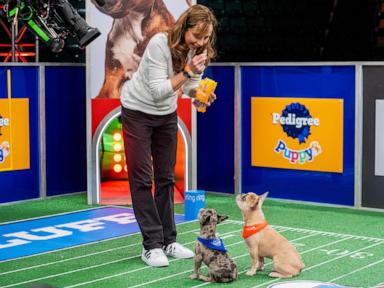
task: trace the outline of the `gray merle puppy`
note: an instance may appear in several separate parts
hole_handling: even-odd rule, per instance
[[[236,280],[238,275],[237,266],[227,253],[222,240],[216,237],[216,225],[228,218],[228,216],[221,216],[213,209],[206,209],[202,208],[199,212],[200,231],[200,235],[197,239],[195,247],[195,266],[194,273],[189,277],[192,279],[197,279],[209,282],[230,282]],[[208,267],[208,276],[201,275],[200,269],[203,261]]]

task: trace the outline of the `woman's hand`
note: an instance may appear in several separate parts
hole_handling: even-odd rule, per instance
[[[210,106],[217,98],[217,97],[215,93],[211,93],[208,101],[207,106]]]
[[[195,74],[202,74],[206,67],[205,65],[207,58],[206,52],[193,57],[191,61],[188,65],[191,71]]]
[[[211,105],[216,99],[217,98],[215,93],[211,93],[210,97],[209,98],[208,103],[205,103],[200,101],[196,99],[194,99],[192,103],[200,112],[205,112],[205,109]]]
[[[207,106],[206,104],[196,99],[194,99],[192,103],[193,103],[193,105],[197,108],[203,108]]]

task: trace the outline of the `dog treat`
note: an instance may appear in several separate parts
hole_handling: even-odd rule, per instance
[[[196,100],[197,100],[205,104],[209,103],[210,94],[214,92],[217,86],[217,82],[209,78],[205,78],[200,81],[199,86],[196,92]],[[206,113],[206,106],[198,106],[196,107],[197,111],[204,113],[205,111]]]

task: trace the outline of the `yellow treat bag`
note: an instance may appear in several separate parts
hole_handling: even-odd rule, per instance
[[[205,104],[208,104],[210,95],[214,92],[217,86],[217,82],[213,80],[208,78],[205,78],[200,81],[198,88],[196,92],[196,100],[197,100]],[[196,107],[197,111],[201,112],[205,112],[206,110],[206,106],[200,107]]]

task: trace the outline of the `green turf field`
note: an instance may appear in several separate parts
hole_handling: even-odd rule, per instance
[[[106,287],[110,288],[127,287],[200,287],[204,286],[253,287],[263,287],[287,280],[268,278],[268,274],[271,270],[271,265],[268,260],[264,271],[250,277],[244,275],[251,262],[245,245],[241,237],[242,226],[241,215],[232,197],[208,194],[206,206],[216,208],[219,213],[229,215],[231,219],[219,225],[218,230],[220,237],[224,239],[227,250],[238,266],[240,273],[238,281],[228,284],[211,284],[189,279],[193,266],[193,260],[180,260],[172,259],[168,268],[151,268],[144,265],[139,256],[141,251],[141,236],[138,234],[40,255],[0,263],[0,287],[32,287],[37,284],[49,284],[55,287]],[[354,287],[379,287],[384,281],[384,213],[359,211],[345,208],[330,208],[290,203],[268,199],[264,205],[264,212],[269,222],[298,248],[307,266],[300,276],[290,280],[316,280]],[[75,195],[50,199],[45,201],[36,201],[4,206],[0,206],[0,221],[3,223],[11,221],[90,208],[86,203],[86,195]],[[199,230],[198,222],[189,222],[178,225],[178,241],[192,248]],[[182,213],[183,206],[176,206],[177,213]]]

